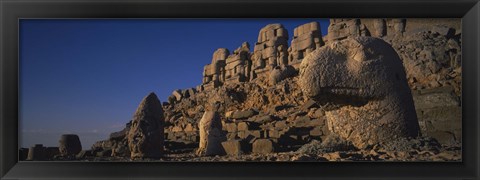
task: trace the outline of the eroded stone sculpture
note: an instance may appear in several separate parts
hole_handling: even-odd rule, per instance
[[[328,28],[328,42],[332,42],[336,40],[340,40],[344,39],[348,37],[369,36],[371,34],[363,23],[362,25],[360,19],[330,19],[330,25]]]
[[[250,50],[250,46],[248,42],[243,42],[245,43],[242,43],[241,47],[237,48],[226,60],[225,73],[225,83],[233,83],[244,82],[248,80],[249,80],[251,67]]]
[[[254,49],[252,73],[251,78],[255,78],[256,77],[267,73],[274,68],[279,65],[284,65],[288,64],[288,33],[286,29],[280,24],[269,24],[260,30],[257,43],[255,45]]]
[[[154,93],[149,93],[142,101],[138,107],[133,117],[131,126],[128,132],[127,139],[128,137],[128,145],[130,153],[130,157],[133,159],[138,158],[159,158],[163,155],[164,143],[164,119],[163,110],[160,102],[158,98]]]
[[[295,28],[294,30],[294,34],[289,51],[289,60],[288,64],[292,66],[296,69],[298,69],[302,59],[309,53],[318,48],[324,45],[324,40],[323,42],[320,26],[318,22],[309,22],[311,23],[304,24]]]
[[[209,64],[204,67],[203,80],[204,87],[205,89],[209,89],[221,86],[225,79],[225,68],[226,60],[229,55],[230,54],[228,49],[224,48],[218,48],[214,53],[212,59],[211,64]]]
[[[200,140],[199,147],[196,152],[197,155],[204,155],[208,156],[215,155],[219,155],[226,154],[224,150],[221,143],[227,140],[224,132],[222,130],[222,125],[221,121],[220,116],[216,111],[210,110],[204,113],[198,125],[199,129]]]
[[[360,149],[380,142],[393,141],[401,137],[415,137],[419,135],[419,127],[411,93],[406,80],[405,72],[400,59],[394,49],[387,43],[381,39],[369,37],[355,37],[333,43],[316,50],[305,57],[301,65],[299,83],[304,94],[313,99],[326,110],[325,114],[327,119],[328,127],[331,131],[350,141]]]

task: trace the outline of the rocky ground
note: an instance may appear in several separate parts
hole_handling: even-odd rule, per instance
[[[268,154],[252,154],[204,156],[200,157],[195,154],[193,149],[184,149],[184,153],[175,153],[167,154],[163,157],[158,159],[152,159],[146,158],[133,160],[127,157],[102,157],[88,156],[78,159],[63,159],[59,158],[54,160],[96,161],[101,161],[140,162],[161,162],[166,161],[201,162],[223,161],[232,162],[247,162],[251,161],[255,162],[259,161],[268,162],[297,161],[311,162],[314,161],[411,161],[461,161],[461,145],[443,146],[433,139],[429,138],[423,139],[415,139],[409,141],[409,146],[404,146],[404,149],[396,150],[387,147],[377,146],[366,149],[360,150],[351,149],[337,150],[332,149],[326,150],[320,141],[315,140],[301,147],[296,151],[270,153]]]

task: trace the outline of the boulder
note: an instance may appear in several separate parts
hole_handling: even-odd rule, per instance
[[[131,159],[138,158],[159,158],[163,155],[164,145],[164,119],[163,110],[160,102],[157,96],[152,92],[144,98],[138,107],[133,117],[131,126],[127,136],[130,155]]]
[[[217,155],[221,155],[226,154],[224,150],[221,143],[227,140],[226,133],[222,131],[222,127],[221,120],[219,114],[215,111],[210,110],[205,112],[203,116],[198,125],[200,134],[200,140],[199,147],[195,153],[200,156],[203,155],[208,156]]]
[[[74,134],[66,134],[62,135],[59,141],[59,150],[61,155],[66,156],[71,155],[75,155],[79,153],[82,149],[82,146],[80,140],[78,136]]]
[[[241,144],[240,140],[229,140],[231,141],[226,141],[221,143],[227,155],[236,156],[241,155],[242,153]]]
[[[252,147],[252,152],[254,153],[261,154],[265,154],[272,153],[274,150],[273,144],[271,140],[267,139],[258,139],[254,141]]]
[[[305,95],[314,100],[326,110],[325,114],[329,130],[350,141],[360,149],[384,141],[393,141],[401,137],[416,137],[420,134],[419,127],[411,92],[406,80],[406,76],[401,60],[393,48],[387,43],[381,39],[369,37],[355,37],[332,43],[316,50],[305,57],[300,68],[299,85]]]

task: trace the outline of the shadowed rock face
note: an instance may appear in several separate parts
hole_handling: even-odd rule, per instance
[[[419,135],[419,127],[410,89],[407,84],[405,72],[400,59],[392,47],[381,39],[369,37],[355,37],[332,43],[314,51],[305,57],[301,65],[299,84],[302,90],[308,97],[313,99],[326,110],[326,114],[329,130],[350,141],[357,147],[361,148],[381,142],[394,140],[403,137],[415,137]]]
[[[149,95],[144,98],[138,107],[133,117],[132,124],[129,131],[127,135],[128,140],[128,144],[131,154],[131,158],[158,158],[162,156],[163,152],[164,136],[163,138],[164,130],[164,121],[163,110],[160,102],[157,97],[154,93],[150,93]]]

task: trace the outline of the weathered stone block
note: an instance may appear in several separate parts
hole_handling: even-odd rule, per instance
[[[252,146],[252,151],[253,153],[264,154],[272,153],[274,151],[274,147],[272,141],[268,139],[256,139]]]
[[[242,131],[257,130],[259,129],[259,124],[258,124],[254,122],[247,121],[243,121],[243,122],[238,123],[237,128],[238,131]]]
[[[231,140],[223,142],[222,141],[222,145],[226,153],[226,154],[234,156],[238,156],[238,155],[242,154],[241,145],[240,141],[238,140]]]
[[[248,131],[237,131],[237,134],[239,138],[246,139],[244,138],[248,137],[249,133]]]
[[[286,121],[276,121],[274,126],[276,130],[278,130],[285,129],[287,126]]]
[[[241,111],[237,111],[233,112],[233,114],[231,116],[232,119],[246,119],[258,114],[258,112],[252,109],[248,109],[250,110]]]
[[[237,125],[234,123],[225,123],[225,127],[226,131],[230,133],[238,131],[237,130]]]
[[[312,129],[309,134],[311,136],[322,136],[323,134],[322,128],[320,127],[316,127]]]
[[[304,127],[309,126],[311,120],[310,117],[306,116],[300,116],[302,117],[297,117],[294,122],[294,126],[297,127]]]
[[[324,126],[325,124],[325,119],[315,119],[311,120],[308,124],[310,126],[316,127],[319,126]]]
[[[281,135],[281,131],[275,130],[269,130],[268,133],[268,137],[271,138],[280,138],[282,134]]]
[[[262,137],[263,133],[263,131],[257,130],[252,130],[254,131],[249,131],[249,134],[255,137],[256,138],[264,138],[266,137]]]

